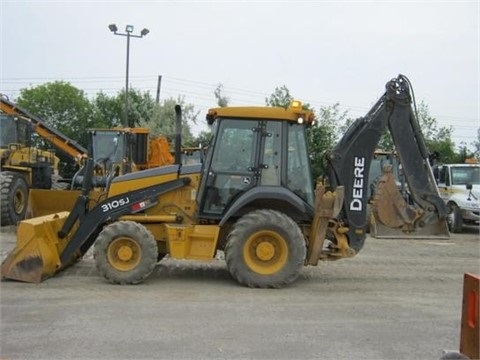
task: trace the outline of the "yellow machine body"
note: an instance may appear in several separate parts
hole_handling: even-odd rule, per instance
[[[200,173],[188,175],[190,181],[188,185],[176,190],[161,195],[158,199],[158,203],[141,214],[137,215],[127,215],[120,218],[122,220],[135,221],[142,224],[151,232],[158,243],[159,251],[167,253],[173,258],[182,259],[201,259],[205,260],[212,259],[215,254],[220,227],[216,225],[205,225],[195,224],[196,202],[196,196],[200,179]],[[177,173],[162,174],[156,177],[147,176],[143,177],[136,176],[126,180],[112,183],[108,194],[109,198],[131,191],[142,189],[157,184],[177,179]],[[178,219],[182,219],[182,223],[179,223]]]

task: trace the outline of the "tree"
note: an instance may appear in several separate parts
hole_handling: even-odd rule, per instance
[[[149,118],[152,114],[155,107],[157,105],[154,99],[148,91],[142,92],[139,90],[129,89],[129,99],[128,126],[131,127],[139,126],[141,122],[148,122]],[[118,93],[118,97],[124,97],[125,91]]]
[[[430,154],[437,154],[439,161],[443,163],[454,163],[458,162],[458,157],[459,159],[460,154],[455,152],[455,145],[450,136],[445,137],[440,130],[437,139],[431,139],[427,138],[425,139],[427,146],[427,148]]]
[[[95,126],[93,127],[100,128],[110,128],[118,126],[122,126],[124,118],[123,114],[124,112],[124,102],[119,101],[119,95],[111,97],[100,91],[93,100],[92,103],[94,108]]]
[[[34,87],[21,89],[19,98],[16,101],[18,105],[39,117],[62,133],[86,147],[88,142],[88,138],[86,130],[93,125],[93,107],[83,91],[64,81],[55,81]]]
[[[274,91],[269,97],[265,98],[266,105],[268,106],[281,107],[287,108],[292,100],[293,100],[293,98],[290,94],[289,89],[284,85],[280,87],[276,87]]]
[[[193,143],[192,146],[196,147],[200,147],[204,148],[209,146],[213,136],[211,129],[207,131],[201,131],[196,138],[195,138]]]
[[[191,130],[190,123],[196,123],[198,114],[195,110],[194,105],[185,103],[184,97],[180,96],[176,100],[172,98],[164,100],[161,104],[157,104],[151,96],[149,92],[142,92],[139,90],[129,89],[129,126],[134,127],[145,127],[149,129],[151,137],[166,136],[171,143],[175,137],[175,105],[180,105],[182,109],[182,138],[183,145],[190,145],[193,141],[193,136]],[[95,124],[101,124],[108,128],[124,125],[124,116],[125,110],[124,95],[124,91],[120,91],[117,95],[111,97],[99,92],[93,102],[95,110]]]
[[[224,86],[220,82],[216,88],[214,92],[215,98],[217,99],[217,103],[219,107],[224,107],[228,106],[230,100],[227,96],[223,95]]]
[[[98,127],[106,126],[108,128],[116,126],[137,127],[141,121],[147,121],[151,114],[156,104],[155,101],[148,91],[142,92],[141,90],[129,88],[128,99],[129,103],[127,124],[125,121],[125,90],[123,89],[114,96],[110,97],[102,92],[98,93],[93,101],[93,103],[95,110],[95,122]]]
[[[455,145],[451,139],[453,130],[451,126],[447,127],[439,127],[436,119],[430,115],[428,106],[422,101],[417,107],[417,118],[428,149],[430,153],[435,153],[439,154],[439,160],[445,163],[453,162],[455,157]]]
[[[477,131],[477,138],[472,144],[474,151],[474,157],[478,160],[480,160],[480,128],[478,128]]]
[[[309,146],[311,157],[312,172],[315,179],[324,174],[325,172],[324,154],[329,150],[333,148],[340,134],[341,129],[341,125],[347,121],[347,111],[341,111],[339,103],[333,104],[335,105],[321,107],[319,112],[316,115],[316,124],[308,129],[308,134]]]
[[[182,145],[191,146],[194,141],[191,131],[190,122],[196,123],[199,113],[199,112],[195,110],[194,105],[185,103],[184,97],[180,96],[176,100],[172,98],[165,99],[161,105],[155,104],[150,113],[147,117],[141,119],[139,123],[140,126],[149,128],[151,136],[166,136],[171,142],[175,138],[176,130],[176,126],[175,121],[176,117],[175,112],[175,107],[177,104],[181,106],[182,112]]]
[[[465,141],[461,141],[458,149],[458,153],[455,153],[456,157],[455,161],[451,161],[451,163],[463,163],[467,161],[471,161],[473,160],[480,161],[480,127],[477,130],[477,139],[470,143],[470,148]]]

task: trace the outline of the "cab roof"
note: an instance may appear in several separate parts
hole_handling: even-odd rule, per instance
[[[300,117],[304,122],[309,122],[313,121],[313,114],[311,111],[298,109],[294,109],[290,107],[286,109],[281,107],[222,107],[209,109],[206,120],[212,123],[218,118],[232,118],[255,119],[285,120],[287,121],[298,122]]]

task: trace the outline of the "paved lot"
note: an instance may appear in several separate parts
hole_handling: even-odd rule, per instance
[[[97,275],[92,259],[86,259],[57,276],[38,285],[7,281],[1,282],[1,359],[410,359],[440,359],[443,349],[458,350],[463,280],[464,272],[480,273],[478,228],[470,228],[448,240],[390,240],[368,239],[365,247],[357,257],[305,268],[299,280],[288,288],[277,290],[250,289],[240,286],[230,279],[223,261],[204,263],[164,260],[145,283],[135,286],[117,286],[108,284]],[[14,246],[15,238],[12,228],[2,228],[1,233],[1,259]]]

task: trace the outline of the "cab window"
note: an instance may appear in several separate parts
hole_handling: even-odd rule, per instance
[[[218,134],[215,140],[214,150],[208,173],[204,175],[207,176],[207,190],[205,196],[205,205],[203,209],[205,213],[222,214],[235,197],[249,188],[255,185],[255,176],[254,172],[256,160],[256,154],[255,152],[258,135],[258,122],[249,120],[227,120],[222,121]]]
[[[305,169],[310,169],[309,158],[307,150],[306,138],[304,132],[304,126],[294,124],[289,125],[288,136],[287,169],[287,185],[290,190],[299,196],[308,203],[313,206],[314,199],[313,190],[313,180],[308,176],[304,175],[312,173]]]
[[[262,137],[264,138],[263,153],[263,159],[261,169],[261,185],[280,185],[281,177],[280,173],[281,169],[281,122],[275,121],[271,121],[267,123],[265,135]]]

